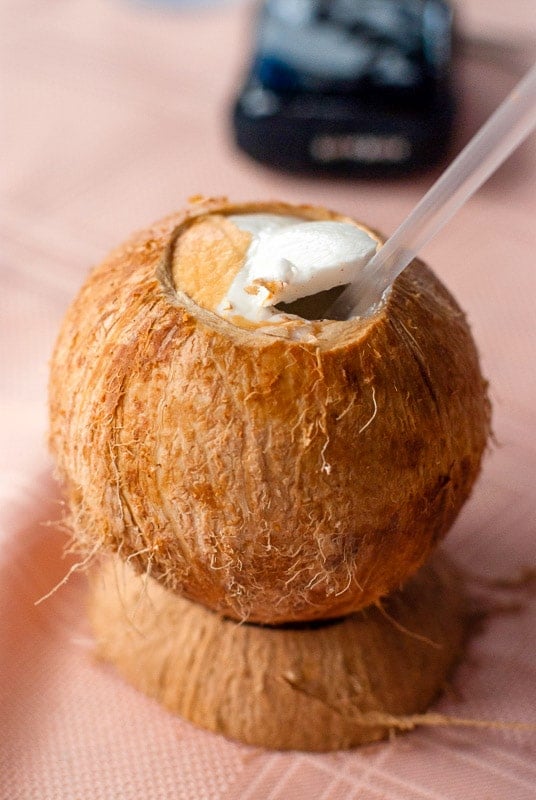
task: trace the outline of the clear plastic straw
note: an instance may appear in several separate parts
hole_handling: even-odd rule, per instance
[[[410,214],[372,258],[357,277],[342,293],[325,315],[329,319],[347,319],[353,316],[370,316],[377,310],[386,291],[416,255],[482,185],[513,151],[536,127],[536,64],[525,76],[426,194]]]

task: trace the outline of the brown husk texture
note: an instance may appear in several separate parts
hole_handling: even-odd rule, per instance
[[[338,616],[365,606],[392,591],[421,565],[451,525],[474,485],[489,432],[489,406],[475,348],[465,317],[449,293],[425,265],[416,259],[396,282],[382,312],[371,320],[318,323],[309,341],[242,330],[199,307],[171,284],[169,265],[176,238],[193,217],[210,212],[277,211],[315,218],[341,218],[326,210],[271,204],[236,206],[214,201],[192,207],[135,236],[94,270],[66,315],[52,360],[50,387],[51,445],[68,498],[72,531],[81,549],[101,548],[120,553],[140,572],[147,573],[171,590],[235,618],[273,624]]]
[[[373,607],[333,622],[277,628],[238,624],[166,590],[157,582],[138,575],[118,557],[107,559],[93,575],[89,612],[97,644],[97,654],[116,665],[120,673],[137,688],[196,725],[252,745],[281,749],[324,751],[346,748],[382,739],[394,730],[411,728],[413,716],[425,711],[446,683],[451,668],[459,656],[465,635],[464,594],[460,579],[448,563],[438,560],[422,569],[404,588],[386,601],[384,612]]]

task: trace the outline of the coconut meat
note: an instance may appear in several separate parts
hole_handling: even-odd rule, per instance
[[[275,306],[280,303],[288,303],[351,282],[370,259],[376,250],[378,242],[357,226],[347,222],[306,220],[290,216],[262,213],[230,215],[227,220],[252,237],[243,263],[216,309],[218,314],[231,319],[239,317],[255,324],[285,322],[291,315],[279,312]]]

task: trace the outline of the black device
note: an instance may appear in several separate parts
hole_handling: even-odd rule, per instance
[[[444,154],[453,122],[454,105],[450,82],[452,10],[446,0],[266,0],[260,5],[252,64],[233,111],[233,123],[237,145],[256,160],[278,168],[293,171],[370,175],[402,173],[433,165]]]

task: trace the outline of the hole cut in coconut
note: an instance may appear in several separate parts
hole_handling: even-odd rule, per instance
[[[328,319],[327,313],[349,282],[368,260],[378,245],[377,237],[354,221],[326,219],[320,220],[299,216],[265,212],[245,214],[207,214],[190,221],[177,235],[171,259],[172,280],[176,289],[183,292],[199,306],[243,328],[257,328],[288,323],[324,321]]]
[[[275,305],[276,309],[286,314],[292,314],[304,320],[313,321],[320,321],[325,319],[329,319],[327,312],[346,288],[348,284],[344,284],[330,289],[300,298],[290,303],[279,303]]]

